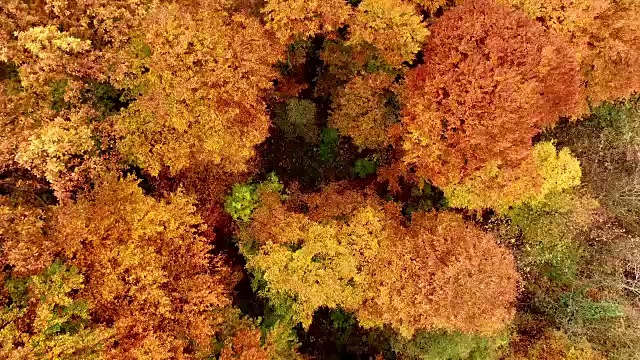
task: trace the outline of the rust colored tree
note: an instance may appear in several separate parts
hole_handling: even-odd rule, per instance
[[[389,324],[405,336],[410,336],[417,330],[443,329],[468,333],[496,333],[509,323],[515,312],[514,308],[518,287],[518,277],[513,257],[508,250],[497,245],[495,238],[463,220],[459,215],[451,213],[415,213],[405,236],[394,238],[385,249],[380,251],[377,263],[370,269],[371,293],[358,312],[360,320],[366,324]]]
[[[448,11],[433,25],[431,37],[424,49],[425,63],[408,73],[404,96],[405,106],[403,122],[405,128],[404,143],[404,161],[416,167],[417,174],[443,187],[466,177],[491,161],[499,160],[507,166],[516,166],[531,153],[531,138],[546,126],[554,123],[560,116],[576,114],[580,107],[580,83],[577,61],[573,53],[561,39],[546,33],[540,25],[516,11],[488,0],[471,0]]]
[[[602,102],[628,97],[635,92],[640,91],[640,41],[640,4],[636,1],[590,0],[502,0],[503,2],[512,4],[523,11],[533,19],[539,20],[546,28],[566,36],[574,46],[579,60],[587,97],[594,107]]]

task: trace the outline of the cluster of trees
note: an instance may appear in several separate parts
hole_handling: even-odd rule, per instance
[[[4,0],[0,6],[0,355],[9,359],[53,358],[60,359],[421,359],[425,360],[514,359],[640,359],[640,155],[640,1],[628,0]]]

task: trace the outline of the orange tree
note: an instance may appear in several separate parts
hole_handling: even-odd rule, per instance
[[[579,109],[579,77],[577,59],[560,38],[546,33],[542,27],[519,12],[486,0],[472,0],[445,12],[431,28],[432,34],[424,49],[425,63],[408,72],[404,93],[404,115],[402,120],[405,130],[403,145],[405,152],[404,161],[415,166],[418,175],[430,180],[436,185],[443,187],[466,177],[491,161],[500,161],[507,166],[518,165],[532,151],[531,138],[545,126],[554,123],[560,116],[576,114]]]
[[[143,40],[148,49],[148,57],[144,60],[149,72],[140,76],[136,84],[140,90],[140,95],[116,121],[117,134],[122,137],[118,148],[131,160],[156,176],[164,166],[176,173],[192,165],[209,163],[231,173],[245,171],[249,160],[254,154],[254,147],[267,137],[269,122],[264,103],[260,98],[261,92],[270,86],[275,73],[271,66],[277,60],[278,48],[259,21],[241,13],[229,13],[214,0],[185,4],[165,4],[154,7],[145,22]]]
[[[157,200],[144,194],[133,179],[118,180],[111,174],[96,180],[93,191],[80,194],[76,201],[43,209],[19,202],[13,203],[5,199],[0,211],[0,233],[3,261],[12,268],[15,276],[35,274],[45,268],[56,256],[65,259],[67,264],[78,269],[85,278],[82,287],[76,287],[78,296],[90,304],[95,323],[110,324],[116,341],[109,351],[111,357],[122,358],[149,357],[170,358],[183,356],[187,352],[206,356],[211,350],[211,342],[219,327],[221,318],[215,313],[230,304],[228,293],[230,285],[227,268],[209,254],[211,247],[206,239],[200,235],[204,229],[192,199],[181,192],[174,193],[165,200]]]
[[[0,114],[3,130],[0,136],[0,155],[4,168],[21,166],[48,180],[59,198],[63,199],[75,188],[84,183],[88,174],[100,165],[101,138],[98,123],[116,107],[119,94],[108,82],[118,78],[117,74],[125,61],[123,56],[131,41],[131,32],[138,27],[146,12],[147,0],[88,1],[18,1],[11,0],[0,3],[0,83]]]
[[[625,98],[640,90],[640,38],[640,4],[636,1],[592,0],[500,0],[518,8],[550,30],[566,36],[574,47],[579,60],[587,98],[596,107],[604,101],[610,101],[620,98]]]

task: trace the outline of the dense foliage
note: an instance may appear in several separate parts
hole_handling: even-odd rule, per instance
[[[631,0],[3,0],[0,9],[0,359],[158,359],[283,360],[297,359],[456,360],[640,360],[640,1]]]

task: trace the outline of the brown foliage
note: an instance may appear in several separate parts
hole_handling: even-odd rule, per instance
[[[521,351],[506,357],[509,360],[523,360],[527,359],[532,360],[605,360],[606,358],[600,353],[594,350],[586,340],[576,342],[572,342],[566,334],[560,331],[547,330],[537,341],[525,348],[519,350]]]
[[[429,179],[439,186],[444,186],[464,178],[492,160],[499,160],[508,166],[520,163],[532,151],[531,138],[545,126],[556,122],[559,116],[577,114],[579,107],[579,78],[577,62],[574,55],[560,39],[545,33],[542,27],[518,12],[488,0],[473,0],[447,11],[432,27],[432,34],[425,48],[425,63],[408,73],[405,91],[404,135],[405,161],[416,166],[418,175]]]
[[[364,42],[360,42],[355,44],[349,44],[340,40],[328,40],[324,42],[320,57],[326,66],[326,70],[321,73],[313,93],[317,96],[328,96],[335,97],[338,90],[356,76],[367,71],[370,66],[379,66],[383,61],[380,55],[373,45]]]
[[[0,238],[2,261],[13,266],[13,272],[18,276],[27,276],[36,274],[52,262],[54,249],[52,249],[45,234],[45,210],[25,204],[12,204],[7,198],[1,197],[0,202]]]

